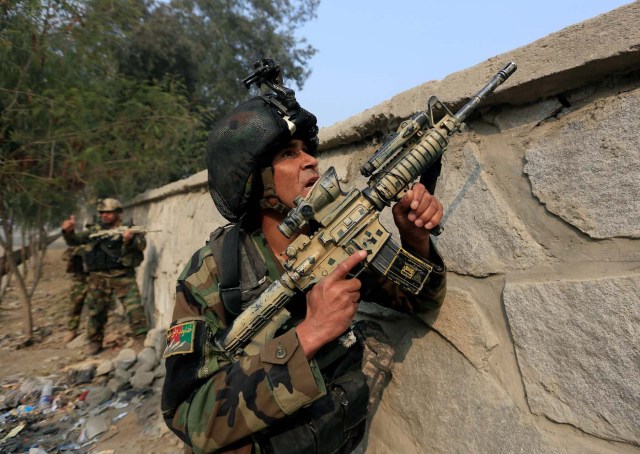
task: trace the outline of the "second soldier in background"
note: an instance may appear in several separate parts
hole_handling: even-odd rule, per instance
[[[123,304],[132,335],[140,344],[148,329],[147,323],[135,277],[135,267],[139,266],[143,259],[143,252],[146,246],[144,233],[125,228],[121,233],[100,235],[102,231],[116,229],[121,226],[122,205],[116,198],[107,198],[98,202],[97,209],[100,216],[100,222],[86,230],[75,233],[75,216],[63,222],[62,228],[64,237],[69,246],[81,246],[84,250],[84,267],[88,273],[86,302],[89,313],[87,328],[87,336],[89,343],[87,354],[94,355],[101,351],[105,328],[112,299],[116,296]]]

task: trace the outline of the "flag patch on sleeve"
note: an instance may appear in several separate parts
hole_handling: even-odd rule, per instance
[[[178,324],[170,328],[167,332],[167,345],[162,358],[165,358],[179,354],[184,354],[193,353],[194,349],[195,321]]]

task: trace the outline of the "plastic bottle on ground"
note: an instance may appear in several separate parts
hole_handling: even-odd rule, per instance
[[[43,385],[41,394],[39,402],[39,406],[41,409],[45,409],[49,407],[52,401],[52,397],[53,383],[51,380],[46,380]]]

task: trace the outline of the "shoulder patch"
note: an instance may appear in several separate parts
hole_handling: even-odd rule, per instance
[[[191,321],[175,325],[167,331],[167,344],[162,358],[167,358],[174,355],[194,353],[195,328],[196,324],[195,321]]]

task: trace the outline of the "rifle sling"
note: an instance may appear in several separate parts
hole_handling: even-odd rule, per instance
[[[420,182],[426,187],[430,194],[434,194],[438,177],[440,176],[442,164],[441,162],[441,158],[440,158],[432,165],[422,174],[420,178]]]
[[[211,235],[209,241],[209,247],[218,266],[219,294],[230,320],[232,320],[250,305],[272,282],[261,255],[253,241],[252,236],[243,229],[242,219],[238,224],[230,225],[216,229]]]
[[[237,223],[231,227],[223,239],[222,252],[222,259],[224,262],[220,264],[219,269],[220,276],[219,289],[219,293],[226,310],[235,316],[239,315],[242,310],[239,269],[239,258],[240,250],[238,246],[241,228],[241,223]]]

